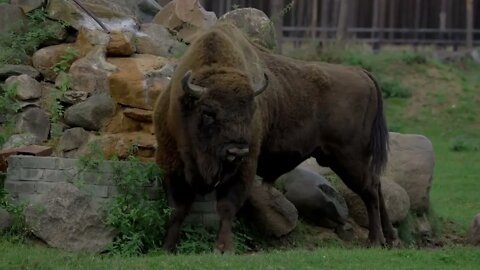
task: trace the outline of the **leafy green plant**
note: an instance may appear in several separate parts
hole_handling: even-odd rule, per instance
[[[407,98],[411,97],[411,90],[408,88],[404,86],[397,80],[388,79],[384,79],[380,82],[383,95],[386,98]]]
[[[121,162],[114,162],[114,181],[118,189],[119,195],[113,199],[107,208],[107,224],[119,229],[119,235],[113,244],[112,251],[129,254],[140,254],[160,247],[163,237],[165,224],[170,213],[164,194],[158,190],[159,197],[155,200],[150,199],[145,187],[161,184],[162,172],[156,164],[141,162],[135,156],[130,155],[127,160],[128,164]]]
[[[56,63],[53,67],[53,71],[58,74],[58,73],[63,72],[67,72],[73,61],[77,59],[80,54],[78,50],[72,47],[67,47],[64,54],[61,57],[60,61]]]
[[[20,102],[16,99],[17,85],[15,82],[14,84],[4,85],[0,85],[0,114],[3,118],[4,123],[0,126],[0,146],[5,143],[8,138],[13,134],[14,130],[14,121],[13,117],[21,108]]]
[[[31,234],[30,230],[26,224],[23,214],[25,207],[26,207],[24,203],[14,203],[8,192],[4,188],[4,181],[6,177],[4,174],[0,173],[0,208],[4,209],[11,215],[12,221],[12,227],[0,233],[1,236],[5,238],[14,242],[24,242]]]
[[[479,147],[475,146],[473,142],[464,136],[458,136],[450,140],[449,145],[449,150],[455,152],[478,151]]]
[[[27,14],[28,22],[26,26],[27,31],[11,31],[0,33],[0,64],[10,63],[13,64],[19,64],[23,62],[29,57],[26,56],[32,54],[46,41],[56,37],[58,33],[68,26],[62,22],[54,22],[52,21],[47,24],[47,16],[45,10],[41,8],[40,9],[36,9]]]

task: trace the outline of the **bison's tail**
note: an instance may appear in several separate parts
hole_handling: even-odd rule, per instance
[[[372,172],[379,176],[380,176],[386,165],[388,159],[389,137],[386,120],[384,114],[383,101],[381,89],[376,78],[372,74],[367,71],[365,71],[375,85],[377,93],[377,111],[373,123],[371,133],[369,149],[372,156],[371,162],[370,164]]]

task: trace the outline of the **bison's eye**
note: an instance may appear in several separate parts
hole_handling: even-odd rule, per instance
[[[205,110],[202,114],[202,121],[204,125],[210,125],[214,123],[215,121],[215,113],[206,111]]]

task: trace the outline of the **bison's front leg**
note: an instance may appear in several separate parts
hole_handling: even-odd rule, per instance
[[[215,250],[222,253],[229,252],[234,252],[233,234],[232,229],[234,220],[237,213],[247,198],[250,187],[254,179],[255,173],[248,173],[248,175],[240,175],[230,180],[229,182],[222,185],[217,189],[217,210],[220,220],[220,225],[217,238],[215,245]]]
[[[184,220],[187,215],[194,200],[195,195],[191,187],[182,179],[177,177],[167,176],[164,184],[164,188],[166,192],[169,206],[173,211],[167,224],[166,232],[163,244],[163,248],[169,251],[173,251],[175,248],[179,238],[181,226]]]

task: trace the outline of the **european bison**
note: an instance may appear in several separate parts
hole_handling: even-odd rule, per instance
[[[221,23],[201,34],[191,45],[178,64],[168,87],[157,100],[154,115],[155,132],[158,145],[156,161],[166,172],[164,186],[170,206],[174,209],[164,240],[164,249],[173,250],[178,240],[181,225],[197,193],[202,194],[216,191],[218,212],[220,219],[219,231],[215,246],[221,252],[233,250],[232,223],[237,212],[247,198],[256,174],[271,183],[309,157],[314,157],[320,165],[330,167],[340,176],[347,186],[360,195],[367,207],[369,218],[369,240],[374,244],[383,244],[394,239],[394,231],[387,214],[380,186],[379,176],[387,160],[388,136],[383,110],[380,89],[372,75],[361,69],[330,64],[302,62],[274,54],[252,43],[235,27],[226,23]]]

